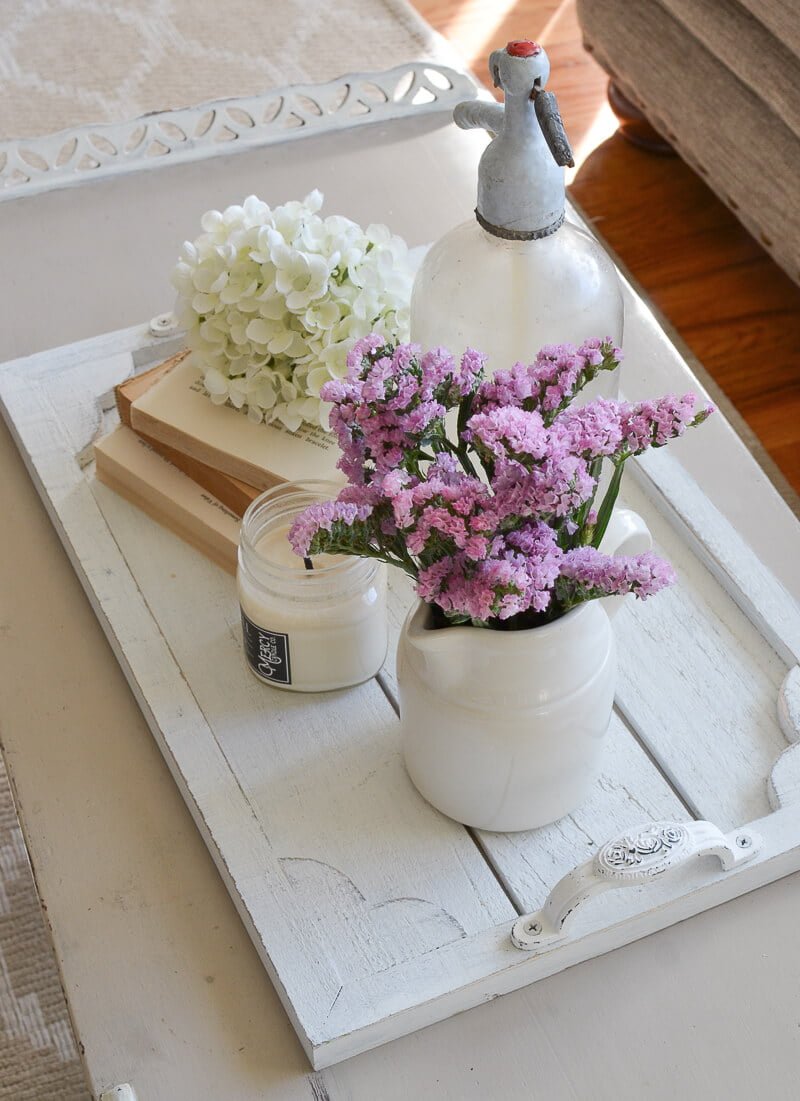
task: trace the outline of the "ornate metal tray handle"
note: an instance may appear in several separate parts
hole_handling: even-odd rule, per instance
[[[700,856],[716,855],[725,872],[751,860],[761,847],[761,839],[745,827],[728,834],[706,821],[681,823],[662,821],[628,832],[606,843],[592,859],[572,870],[555,885],[541,910],[518,919],[513,926],[511,938],[514,945],[523,950],[533,950],[568,936],[568,925],[577,908],[588,899],[607,890],[648,883]]]

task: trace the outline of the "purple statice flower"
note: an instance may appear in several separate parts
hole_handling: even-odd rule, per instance
[[[515,460],[528,467],[532,461],[543,459],[548,451],[548,432],[544,427],[541,415],[536,411],[529,412],[517,407],[494,408],[472,416],[468,422],[464,436],[481,454],[486,453],[496,461]]]
[[[332,533],[335,524],[343,528],[354,529],[358,525],[364,526],[371,517],[378,497],[368,486],[346,486],[340,492],[335,500],[325,501],[309,506],[294,521],[289,532],[289,540],[296,554],[304,558],[311,553],[318,553],[318,549],[314,545],[314,541],[321,531]]]
[[[635,556],[609,556],[590,546],[581,546],[565,553],[560,570],[562,578],[573,583],[572,587],[583,593],[583,599],[589,596],[633,593],[643,600],[675,582],[676,578],[674,570],[668,563],[651,552]]]
[[[513,407],[524,408],[533,408],[537,402],[539,389],[532,368],[522,363],[516,363],[512,368],[497,370],[491,379],[483,383],[478,390],[475,405],[476,410],[485,411],[493,409]]]
[[[448,484],[458,486],[462,484],[464,472],[457,457],[446,452],[438,454],[428,468],[426,477],[439,479]]]
[[[465,398],[475,393],[483,378],[486,360],[486,356],[475,349],[467,348],[461,358],[459,367],[453,374],[448,387],[448,406],[454,404],[457,400]]]
[[[294,552],[301,557],[307,557],[313,540],[320,530],[325,530],[329,531],[332,526],[332,516],[327,512],[321,512],[318,506],[311,506],[296,518],[290,529],[289,540]]]
[[[507,552],[520,553],[525,557],[530,586],[528,592],[530,607],[539,612],[544,611],[550,602],[550,593],[560,572],[563,553],[557,544],[556,532],[545,522],[528,523],[504,535]]]
[[[493,618],[504,620],[528,611],[544,612],[550,603],[562,553],[557,546],[552,529],[543,524],[529,526],[515,543],[500,535],[493,539],[487,557],[476,562],[463,553],[444,557],[420,570],[417,591],[423,599],[437,604],[447,615],[481,621]]]
[[[420,568],[417,579],[416,592],[422,599],[429,603],[437,604],[448,583],[448,579],[454,568],[455,556],[446,555],[435,560],[429,565]],[[448,611],[440,604],[444,611]]]
[[[416,593],[424,600],[437,604],[448,616],[483,621],[493,618],[504,619],[525,610],[529,606],[526,600],[528,582],[524,556],[486,559],[476,564],[462,554],[446,557],[420,570]]]
[[[441,386],[455,377],[457,370],[454,358],[448,350],[442,347],[437,347],[425,353],[419,360],[419,364],[421,375],[421,389],[428,399],[432,398]]]
[[[448,458],[441,457],[430,468],[424,480],[403,478],[395,471],[382,480],[382,493],[390,500],[395,526],[404,538],[409,553],[418,556],[428,553],[446,554],[461,551],[473,561],[486,556],[491,532],[486,529],[485,507],[491,496],[489,488],[477,478],[457,471]]]
[[[348,376],[325,383],[321,396],[332,405],[330,419],[343,453],[339,465],[349,481],[336,500],[310,507],[292,526],[291,542],[300,555],[328,552],[378,557],[403,569],[416,580],[418,593],[454,621],[494,625],[520,616],[510,627],[529,626],[554,619],[582,601],[629,591],[644,599],[675,580],[671,567],[653,554],[613,559],[598,551],[618,489],[624,461],[650,447],[659,447],[709,416],[711,406],[696,412],[694,394],[633,403],[600,399],[573,410],[569,402],[599,371],[615,369],[622,354],[609,340],[545,346],[530,365],[517,364],[484,380],[484,356],[469,348],[457,363],[443,347],[424,352],[414,344],[391,345],[375,333],[357,342],[348,358]],[[595,497],[603,459],[609,459],[617,468],[601,503]],[[450,409],[458,409],[459,437],[448,436]]]
[[[456,369],[453,357],[443,349],[435,349],[423,355],[418,345],[406,344],[391,348],[374,335],[357,342],[348,357],[348,376],[343,380],[331,380],[321,388],[321,397],[334,405],[329,419],[342,451],[340,467],[351,480],[368,481],[373,471],[379,475],[401,466],[408,456],[416,450],[427,433],[444,430],[442,420],[446,409],[439,397],[440,390],[447,387]]]
[[[341,503],[351,504],[357,506],[359,519],[365,519],[370,515],[370,511],[378,506],[383,501],[379,486],[356,484],[347,484],[339,491],[336,500]]]
[[[545,346],[540,350],[533,365],[540,396],[539,401],[540,408],[544,411],[553,411],[558,409],[567,398],[576,392],[581,374],[587,367],[595,367],[596,349],[592,348],[587,362],[576,347],[569,344]]]
[[[373,332],[357,340],[349,351],[347,358],[347,365],[349,369],[360,368],[363,360],[386,346],[386,337]]]
[[[503,465],[492,481],[493,497],[490,510],[495,522],[505,527],[510,518],[566,518],[592,497],[596,484],[586,461],[563,450],[548,456],[529,470],[512,461]]]
[[[577,348],[571,344],[548,345],[541,349],[533,363],[528,366],[518,363],[509,370],[496,370],[494,377],[479,388],[475,404],[476,413],[499,407],[517,406],[529,410],[538,409],[548,420],[559,411],[601,370],[614,370],[619,364],[623,353],[609,340],[586,340]]]
[[[583,341],[578,349],[578,354],[583,357],[586,366],[600,367],[608,355],[619,364],[622,360],[623,354],[621,349],[613,345],[611,337],[603,339],[597,338],[589,338]]]
[[[348,374],[345,379],[330,380],[321,389],[322,399],[332,404],[330,422],[343,453],[339,465],[350,480],[364,482],[409,462],[427,437],[444,435],[443,417],[447,409],[473,393],[482,377],[483,357],[472,349],[466,351],[458,367],[447,349],[436,348],[424,353],[416,344],[402,344],[392,348],[374,334],[356,343],[348,357]]]
[[[320,391],[326,395],[323,399],[333,404],[329,416],[331,429],[336,435],[342,454],[337,464],[351,483],[364,483],[367,466],[368,454],[365,442],[356,422],[356,413],[361,399],[359,386],[348,379],[334,379],[324,384]]]
[[[558,438],[569,451],[589,459],[613,455],[620,449],[623,439],[622,417],[625,406],[620,402],[604,399],[598,399],[578,409],[567,409],[555,418],[551,430],[552,438]]]
[[[556,538],[553,529],[547,524],[543,522],[527,522],[518,528],[507,533],[504,537],[505,541],[509,546],[531,558],[544,558],[556,549]]]
[[[571,453],[578,454],[588,459],[640,454],[651,446],[663,446],[670,439],[683,435],[687,428],[700,423],[713,412],[713,406],[707,405],[699,412],[695,412],[696,396],[688,392],[680,398],[670,395],[654,400],[634,404],[606,399],[597,399],[578,409],[567,409],[556,417],[550,430],[553,438],[558,438]]]
[[[687,428],[702,423],[715,409],[708,403],[698,414],[695,410],[696,395],[690,392],[680,397],[670,394],[658,399],[645,401],[625,406],[621,411],[621,427],[627,451],[634,455],[639,454],[651,446],[658,447],[665,445],[670,439],[683,435]]]

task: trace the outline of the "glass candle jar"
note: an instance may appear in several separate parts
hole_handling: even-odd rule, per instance
[[[340,487],[329,481],[287,483],[269,490],[254,500],[243,517],[238,555],[237,583],[241,609],[245,657],[251,671],[263,682],[294,691],[324,691],[358,684],[377,674],[387,653],[386,566],[369,559],[324,554],[305,560],[295,555],[287,536],[294,519],[310,505],[333,498]]]

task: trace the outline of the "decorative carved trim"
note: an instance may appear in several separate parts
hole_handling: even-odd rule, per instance
[[[778,706],[778,718],[782,731],[788,742],[792,744],[800,742],[800,666],[793,666],[788,672],[779,691]]]
[[[790,745],[781,753],[775,762],[767,781],[767,790],[771,807],[775,810],[797,803],[800,799],[800,666],[793,666],[787,674],[779,691],[777,710],[779,722],[783,733]]]
[[[183,109],[158,112],[125,122],[82,127],[41,137],[0,142],[0,201],[124,172],[234,152],[362,124],[451,110],[463,99],[476,99],[477,86],[468,75],[443,66],[419,62],[376,73],[349,74],[323,84],[294,85],[266,92],[256,97],[220,100]]]

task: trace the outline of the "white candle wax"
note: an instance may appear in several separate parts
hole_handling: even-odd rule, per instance
[[[255,543],[256,553],[274,566],[291,571],[301,578],[308,571],[304,560],[295,553],[289,541],[290,523],[283,523],[258,537]],[[344,555],[319,554],[310,559],[314,571],[323,570],[342,562],[347,562],[353,560]]]
[[[257,498],[244,517],[240,547],[238,578],[246,661],[255,675],[271,685],[297,691],[321,691],[359,684],[375,674],[384,662],[387,646],[386,589],[385,567],[372,561],[339,555],[317,555],[311,559],[314,569],[308,570],[287,541],[292,519],[308,505],[331,495],[337,487],[319,483],[282,486]]]

